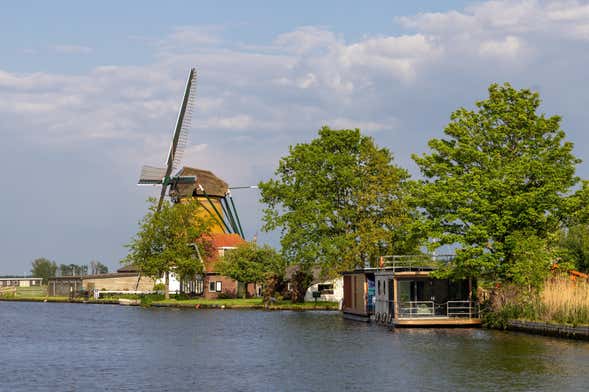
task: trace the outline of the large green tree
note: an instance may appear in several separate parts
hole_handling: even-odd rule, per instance
[[[235,249],[225,251],[225,256],[216,266],[217,271],[222,275],[228,276],[246,285],[246,290],[244,290],[244,298],[247,293],[247,284],[251,283],[258,284],[262,284],[271,279],[284,276],[285,268],[284,260],[281,255],[268,245],[260,246],[253,242],[249,242],[239,246]]]
[[[259,184],[262,200],[267,206],[264,213],[265,231],[280,229],[282,250],[290,263],[296,263],[306,267],[317,264],[328,274],[362,265],[367,261],[374,264],[380,254],[403,253],[416,250],[416,240],[409,234],[408,225],[411,221],[411,211],[407,201],[409,173],[394,164],[389,149],[378,147],[370,137],[361,135],[360,130],[333,130],[324,126],[318,133],[318,137],[311,142],[290,146],[289,155],[281,159],[274,179]]]
[[[48,278],[55,277],[58,268],[55,262],[45,258],[37,258],[32,262],[31,271],[32,276],[35,277],[43,278],[43,282],[46,283]]]
[[[561,118],[537,113],[541,101],[538,93],[525,89],[517,90],[508,84],[500,85],[494,84],[489,87],[489,97],[476,103],[476,110],[461,108],[455,111],[444,131],[446,138],[429,140],[431,153],[413,157],[423,173],[424,178],[417,195],[425,216],[425,227],[430,237],[436,240],[435,246],[457,244],[456,259],[450,271],[455,276],[476,275],[501,280],[521,280],[525,274],[535,270],[548,271],[549,257],[546,252],[549,240],[565,222],[578,202],[577,198],[568,196],[579,180],[575,175],[575,167],[581,161],[572,154],[573,145],[565,140],[565,133],[560,127]]]
[[[169,299],[169,280],[170,272],[174,272],[180,279],[191,277],[202,272],[203,266],[198,255],[204,256],[209,248],[204,239],[210,230],[211,223],[200,210],[201,206],[196,199],[174,204],[164,202],[160,211],[157,211],[158,204],[156,199],[151,198],[149,211],[141,221],[139,231],[128,245],[129,253],[126,258],[121,261],[125,264],[132,264],[140,268],[141,273],[156,279],[164,277],[165,297]],[[199,247],[198,251],[195,247]]]

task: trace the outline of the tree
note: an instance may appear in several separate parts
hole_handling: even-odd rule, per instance
[[[573,144],[565,141],[565,133],[560,128],[561,118],[557,116],[547,117],[536,113],[541,102],[539,94],[526,89],[517,90],[508,84],[500,85],[494,84],[489,87],[489,98],[476,103],[477,110],[457,109],[444,131],[447,138],[429,140],[431,153],[413,157],[425,178],[416,193],[424,212],[424,226],[430,237],[436,239],[435,246],[457,244],[456,259],[448,272],[456,277],[473,276],[485,276],[494,280],[516,280],[526,271],[545,268],[544,256],[534,265],[521,268],[521,256],[530,250],[522,249],[521,240],[528,238],[541,253],[548,247],[551,236],[562,226],[574,205],[578,204],[571,194],[571,189],[580,181],[575,175],[575,167],[581,161],[572,154]]]
[[[90,263],[90,274],[93,275],[100,274],[104,274],[108,273],[108,267],[100,262],[93,259]]]
[[[580,271],[587,272],[589,271],[589,224],[578,224],[567,228],[563,228],[558,234],[557,241],[559,248],[559,255],[563,261],[568,262],[575,268]]]
[[[288,156],[281,159],[274,179],[260,183],[261,199],[267,206],[264,211],[265,231],[280,229],[282,250],[291,263],[300,264],[304,269],[318,263],[328,275],[368,263],[374,264],[381,254],[413,252],[417,246],[417,241],[408,229],[412,218],[412,211],[408,204],[409,176],[408,172],[392,163],[393,159],[388,149],[377,147],[372,138],[361,135],[359,130],[333,130],[324,126],[313,141],[290,147]]]
[[[164,292],[167,300],[169,296],[169,275],[172,271],[178,275],[180,279],[191,277],[198,273],[202,272],[203,266],[195,251],[195,247],[199,247],[201,256],[207,253],[206,241],[202,240],[195,242],[198,238],[202,239],[204,234],[208,234],[211,226],[211,221],[200,212],[200,204],[195,198],[177,204],[163,203],[161,210],[157,211],[157,199],[149,198],[150,204],[149,211],[141,221],[139,231],[128,245],[129,253],[121,262],[136,265],[142,273],[155,279],[164,278]]]
[[[219,273],[234,279],[245,284],[246,288],[249,283],[261,284],[267,281],[273,281],[284,276],[285,264],[281,255],[268,245],[260,246],[253,242],[249,242],[241,245],[236,248],[226,252],[222,260],[217,263],[216,268]],[[244,290],[244,298],[248,291]]]
[[[32,263],[31,273],[33,277],[43,278],[43,282],[46,283],[48,278],[55,277],[57,270],[57,264],[53,261],[51,261],[45,258],[36,258]]]

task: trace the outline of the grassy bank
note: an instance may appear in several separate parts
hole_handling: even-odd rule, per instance
[[[266,307],[261,298],[233,299],[208,299],[200,298],[190,299],[180,296],[168,300],[164,300],[162,295],[155,294],[142,296],[134,295],[128,295],[112,296],[107,298],[95,299],[90,299],[76,298],[71,300],[67,297],[57,297],[35,296],[28,297],[0,296],[0,300],[9,301],[36,302],[84,303],[101,304],[117,304],[119,299],[140,299],[142,306],[176,307],[181,308],[216,308],[239,309],[258,309],[281,310],[338,310],[338,302],[317,302],[293,303],[290,301],[275,301]]]
[[[514,287],[506,287],[496,293],[485,317],[486,324],[492,327],[505,327],[508,319],[516,319],[575,326],[584,325],[589,325],[589,282],[581,280],[572,281],[566,276],[557,276],[546,280],[540,292],[533,294],[526,293]]]
[[[316,303],[312,302],[298,303],[293,303],[290,301],[277,301],[265,306],[261,298],[233,299],[211,299],[197,298],[182,300],[175,299],[155,301],[151,302],[151,305],[158,306],[164,306],[196,308],[217,308],[240,309],[259,309],[282,310],[338,310],[338,302],[325,302],[319,301]]]

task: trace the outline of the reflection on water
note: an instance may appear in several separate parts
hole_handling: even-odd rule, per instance
[[[316,312],[271,312],[255,311],[146,309],[121,306],[0,302],[0,390],[22,391],[89,390],[129,391],[252,390],[332,391],[399,390],[440,391],[472,390],[549,391],[586,390],[589,379],[589,343],[512,333],[474,329],[404,329],[391,331],[383,327],[343,320],[338,313]]]

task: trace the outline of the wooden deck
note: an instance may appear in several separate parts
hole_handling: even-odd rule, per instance
[[[481,320],[478,318],[435,317],[430,317],[426,318],[408,318],[394,319],[392,324],[396,327],[477,327],[481,325]]]

